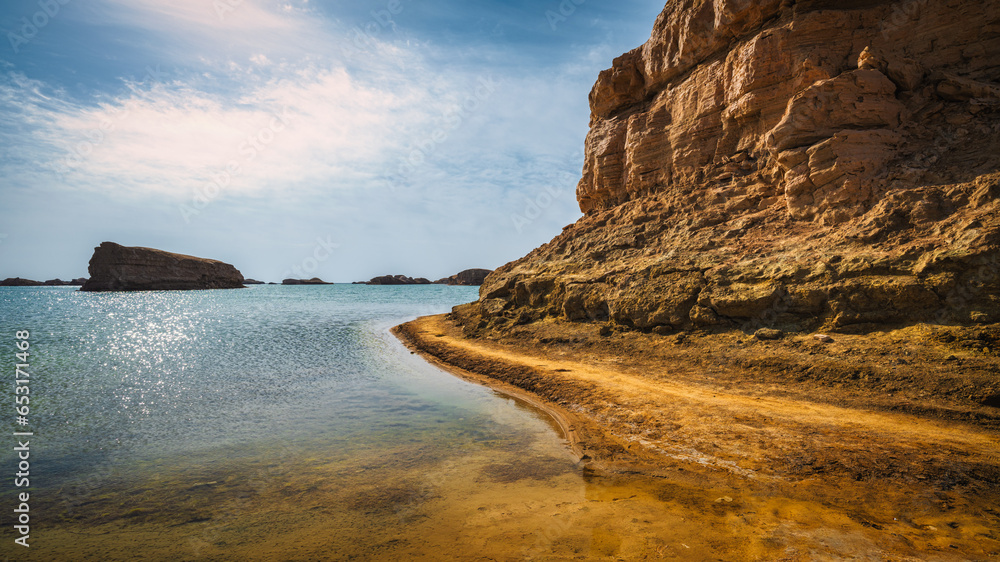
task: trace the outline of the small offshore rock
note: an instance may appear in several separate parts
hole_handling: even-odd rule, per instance
[[[486,278],[493,270],[477,268],[462,271],[457,274],[432,282],[435,284],[458,285],[463,286],[481,286],[484,282]]]
[[[244,277],[234,266],[217,260],[202,258],[143,247],[127,247],[111,242],[102,242],[95,250],[89,264],[90,277],[80,290],[101,292],[114,291],[183,290],[244,288]]]
[[[775,329],[763,328],[758,330],[754,333],[754,337],[760,340],[777,340],[782,338],[784,334],[781,330]]]

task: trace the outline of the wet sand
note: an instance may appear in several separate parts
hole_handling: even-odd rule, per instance
[[[1000,555],[1000,439],[989,410],[972,406],[964,409],[933,398],[906,408],[892,408],[883,393],[857,388],[782,384],[760,377],[726,371],[716,363],[710,367],[679,357],[657,364],[654,349],[642,349],[643,341],[663,346],[666,339],[631,339],[620,346],[637,355],[602,355],[558,325],[510,338],[469,338],[451,316],[425,317],[398,327],[395,332],[410,347],[457,374],[517,395],[552,413],[572,441],[574,454],[589,468],[606,479],[625,474],[685,490],[732,490],[708,504],[693,501],[668,505],[662,515],[703,522],[699,539],[721,545],[713,555],[725,559],[802,559],[857,557],[864,559],[992,559]],[[724,534],[706,520],[706,507],[730,510],[732,524]],[[689,350],[689,357],[711,355],[712,347]],[[740,540],[724,547],[734,532]],[[781,353],[759,349],[781,360]]]

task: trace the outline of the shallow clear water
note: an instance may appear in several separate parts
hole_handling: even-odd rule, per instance
[[[389,423],[406,424],[432,414],[452,418],[472,406],[470,396],[425,392],[439,378],[402,359],[384,329],[409,317],[449,310],[452,305],[476,299],[475,287],[376,287],[339,285],[317,287],[258,286],[234,291],[87,293],[65,288],[13,288],[0,291],[0,334],[12,336],[16,330],[31,330],[31,428],[37,429],[37,445],[45,449],[45,462],[39,465],[39,483],[55,483],[72,473],[86,471],[110,458],[170,454],[269,439],[299,438],[305,435],[357,435]],[[9,372],[14,362],[13,343],[1,363]]]
[[[28,426],[13,429],[31,432],[31,488],[0,487],[6,508],[16,492],[31,490],[37,522],[98,525],[153,510],[168,524],[189,523],[183,502],[167,491],[185,491],[203,481],[237,480],[247,493],[258,494],[279,481],[336,482],[359,493],[337,499],[360,508],[371,502],[397,513],[423,503],[427,485],[380,500],[378,494],[366,500],[365,488],[380,483],[361,476],[393,462],[393,479],[413,480],[420,472],[493,447],[522,451],[541,447],[562,473],[574,468],[549,422],[529,408],[448,375],[410,354],[387,332],[390,326],[419,315],[439,313],[477,297],[476,287],[377,287],[339,285],[312,287],[257,286],[242,290],[177,292],[85,293],[68,288],[0,288],[0,333],[9,344],[0,357],[4,374],[15,371],[15,331],[30,330],[30,409]],[[222,510],[232,509],[227,491],[212,500],[214,484],[196,492]],[[5,474],[14,474],[18,460],[11,446],[0,454]],[[244,515],[267,508],[256,501],[239,509]],[[141,501],[129,500],[136,488],[147,489]],[[35,534],[44,546],[44,530]],[[14,400],[11,387],[4,402]],[[148,489],[152,478],[160,490]]]

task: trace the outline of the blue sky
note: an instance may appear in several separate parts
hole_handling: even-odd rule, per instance
[[[2,2],[0,9],[0,276],[42,279],[84,276],[93,247],[106,240],[219,259],[236,265],[246,276],[274,282],[289,275],[345,282],[398,273],[437,279],[471,267],[495,268],[543,244],[580,216],[573,191],[580,175],[589,114],[587,96],[600,70],[646,39],[663,3],[633,0],[496,1],[420,0],[339,1],[327,0],[38,0]]]

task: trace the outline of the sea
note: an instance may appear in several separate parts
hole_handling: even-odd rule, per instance
[[[4,379],[0,498],[0,555],[13,560],[243,560],[479,559],[488,552],[510,560],[562,554],[569,558],[619,550],[621,539],[597,518],[592,499],[603,497],[549,418],[527,404],[450,375],[409,352],[388,332],[393,325],[424,315],[442,313],[478,297],[476,287],[335,285],[315,286],[264,285],[235,290],[90,293],[71,287],[0,287],[0,361]],[[617,488],[611,480],[597,487]]]

